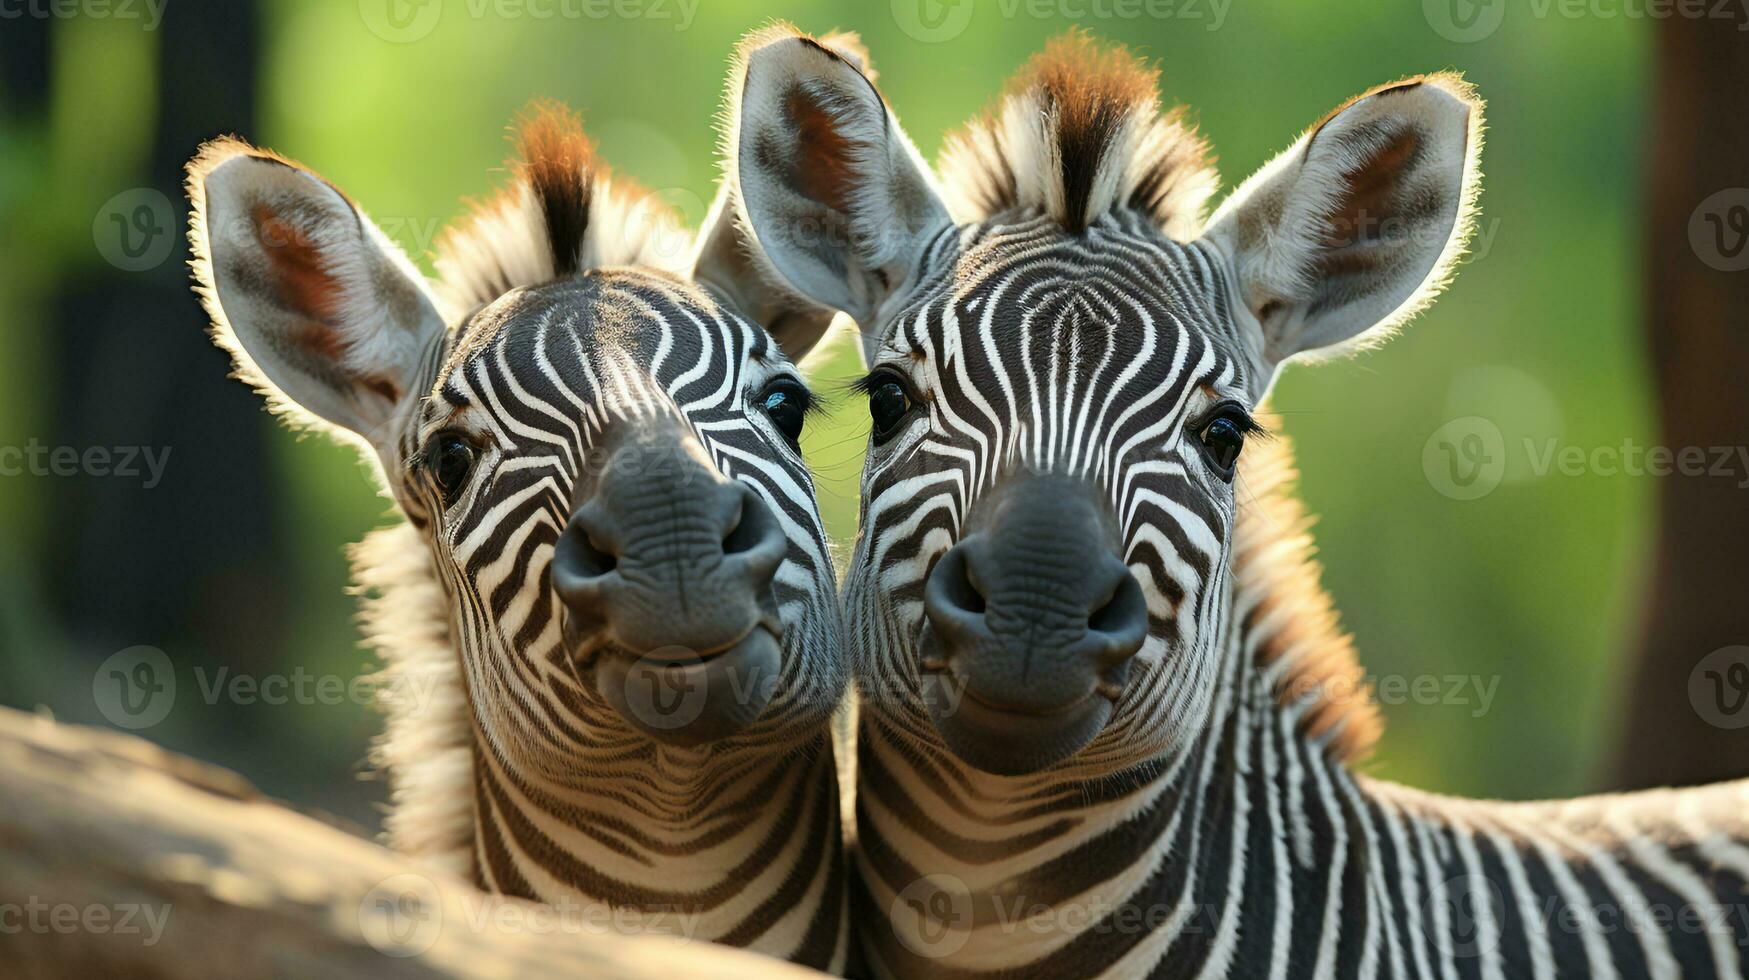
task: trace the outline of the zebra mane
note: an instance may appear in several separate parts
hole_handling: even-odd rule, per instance
[[[947,139],[941,159],[941,176],[957,220],[980,221],[1015,208],[1041,209],[1073,233],[1079,233],[1103,215],[1121,207],[1147,213],[1172,238],[1185,241],[1203,229],[1206,205],[1218,182],[1206,141],[1185,121],[1182,106],[1162,113],[1157,98],[1158,71],[1119,46],[1101,47],[1085,32],[1073,30],[1053,40],[1017,74],[997,105]]]
[[[1240,463],[1240,506],[1234,532],[1232,558],[1236,584],[1235,611],[1248,642],[1246,651],[1273,680],[1274,696],[1297,721],[1299,729],[1339,761],[1353,763],[1366,758],[1382,733],[1382,721],[1349,635],[1342,630],[1332,599],[1322,586],[1310,528],[1313,521],[1295,492],[1298,476],[1289,439],[1277,433],[1270,439],[1249,440]]]
[[[470,214],[444,231],[437,243],[438,294],[449,304],[451,316],[460,316],[517,288],[540,285],[596,267],[637,265],[678,272],[690,252],[691,238],[676,215],[661,200],[632,181],[615,176],[599,162],[575,112],[555,101],[536,100],[522,113],[517,129],[518,156],[509,163],[513,181],[493,196],[471,204]]]
[[[474,808],[473,732],[461,662],[450,637],[448,604],[425,542],[409,522],[377,528],[349,549],[355,593],[361,596],[359,619],[365,643],[378,657],[380,668],[372,678],[385,726],[373,743],[369,762],[389,780],[389,807],[384,819],[384,836],[390,848],[471,880],[474,867]]]

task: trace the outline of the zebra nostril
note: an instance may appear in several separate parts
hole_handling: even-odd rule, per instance
[[[986,598],[976,582],[971,555],[976,543],[969,538],[952,547],[942,557],[928,576],[925,587],[925,613],[931,623],[951,639],[962,638],[978,629],[987,609]]]
[[[1149,621],[1146,599],[1140,584],[1127,567],[1114,559],[1105,571],[1111,583],[1104,600],[1091,613],[1088,623],[1089,635],[1099,643],[1096,654],[1102,665],[1112,667],[1125,662],[1140,650],[1148,637]]]
[[[554,587],[566,604],[574,608],[587,608],[597,603],[606,578],[617,569],[618,557],[612,545],[613,538],[600,520],[600,510],[591,503],[578,509],[556,543],[552,569]]]
[[[743,563],[750,580],[756,587],[763,587],[772,581],[788,550],[788,539],[774,514],[752,487],[737,481],[725,485],[734,496],[736,503],[728,530],[721,544],[725,558]]]

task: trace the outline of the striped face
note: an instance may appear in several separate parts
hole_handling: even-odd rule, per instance
[[[863,534],[845,589],[852,636],[877,638],[861,649],[865,695],[920,739],[951,730],[953,713],[1005,707],[1030,711],[1035,734],[1062,705],[1107,701],[1075,764],[1117,768],[1158,754],[1202,725],[1218,659],[1235,500],[1233,469],[1266,375],[1245,353],[1229,311],[1225,280],[1215,258],[1198,246],[1172,243],[1146,222],[1109,217],[1077,236],[1043,216],[957,229],[935,240],[922,286],[882,330],[866,380],[873,430],[863,484]],[[1078,641],[1077,626],[1109,633],[1126,628],[1125,579],[1099,581],[1092,595],[1076,589],[1104,565],[1139,582],[1145,619],[1134,647],[1118,650],[1092,672],[1053,659],[1056,649]],[[982,600],[984,616],[964,631],[997,639],[990,656],[975,658],[971,643],[941,642],[960,612]],[[960,568],[942,565],[970,536],[986,543]],[[1043,480],[1046,491],[1035,501],[1025,485]],[[1023,757],[1025,746],[1003,743],[1011,758]],[[1017,768],[981,758],[985,769]]]
[[[743,51],[733,156],[744,213],[771,267],[799,292],[854,317],[862,329],[872,433],[863,489],[863,532],[845,593],[864,696],[891,734],[916,746],[942,745],[974,768],[1005,776],[1055,769],[1094,775],[1158,758],[1203,733],[1221,664],[1236,651],[1231,558],[1239,454],[1259,429],[1251,414],[1283,361],[1375,339],[1431,297],[1461,246],[1474,185],[1473,97],[1459,79],[1436,75],[1376,89],[1332,113],[1203,220],[1216,181],[1201,139],[1156,105],[1152,70],[1073,33],[1034,60],[996,109],[950,139],[941,179],[924,165],[859,63],[807,38],[776,30],[752,37]]]
[[[565,117],[538,117],[524,130],[525,161],[514,184],[442,243],[437,292],[350,202],[310,171],[239,143],[213,144],[191,168],[201,274],[220,343],[232,351],[241,370],[295,419],[335,427],[372,446],[396,501],[425,539],[448,600],[450,642],[460,653],[469,709],[487,762],[482,771],[565,780],[566,774],[620,772],[629,751],[651,756],[654,743],[697,750],[715,765],[748,749],[771,755],[820,738],[846,681],[831,565],[809,475],[797,445],[812,399],[796,368],[767,331],[727,307],[724,297],[662,269],[642,201],[592,170],[582,133]]]
[[[579,751],[619,752],[641,740],[775,748],[818,734],[843,687],[831,566],[809,475],[796,444],[811,398],[797,370],[761,329],[721,307],[698,288],[661,274],[611,269],[509,293],[467,318],[430,391],[407,419],[398,498],[427,536],[454,605],[457,634],[477,722],[492,746],[556,772],[576,763]]]

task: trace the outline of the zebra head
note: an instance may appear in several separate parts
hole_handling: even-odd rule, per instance
[[[1232,630],[1232,531],[1244,484],[1234,485],[1243,444],[1263,434],[1253,415],[1284,361],[1358,347],[1383,337],[1438,292],[1469,230],[1480,128],[1479,102],[1459,77],[1433,74],[1379,87],[1337,108],[1204,218],[1216,179],[1200,137],[1156,103],[1154,71],[1073,33],[1038,55],[994,110],[948,141],[940,180],[923,163],[869,78],[827,48],[778,28],[745,44],[729,149],[746,222],[771,268],[802,294],[859,322],[872,427],[862,490],[863,533],[844,589],[864,697],[890,726],[921,741],[933,738],[979,769],[1013,775],[1053,766],[1127,766],[1185,744],[1206,722]]]
[[[500,765],[559,779],[599,752],[621,762],[640,744],[777,747],[820,734],[847,680],[831,564],[811,482],[798,447],[811,396],[792,360],[816,339],[800,316],[777,339],[696,282],[726,250],[714,225],[696,250],[652,197],[600,170],[574,116],[553,106],[530,114],[513,183],[440,241],[434,286],[343,193],[303,166],[232,139],[209,144],[189,168],[196,272],[218,343],[232,354],[237,370],[294,424],[320,427],[371,449],[396,503],[424,539],[445,593],[475,728]]]

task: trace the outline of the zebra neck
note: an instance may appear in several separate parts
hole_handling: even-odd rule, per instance
[[[847,933],[836,769],[827,735],[822,733],[797,753],[751,753],[719,766],[647,742],[618,754],[615,772],[592,762],[588,773],[537,772],[511,762],[481,738],[475,743],[474,850],[477,883],[487,890],[537,900],[607,931],[677,935],[741,946],[826,969],[842,963]]]
[[[858,923],[876,974],[909,977],[981,975],[1223,977],[1477,976],[1490,977],[1743,976],[1740,959],[1749,942],[1749,780],[1712,787],[1542,803],[1504,803],[1444,797],[1358,776],[1329,752],[1328,737],[1309,733],[1298,710],[1278,697],[1279,671],[1245,656],[1232,656],[1208,727],[1184,750],[1111,777],[1023,782],[976,774],[937,750],[908,752],[879,718],[864,722],[858,799]]]
[[[1283,826],[1281,800],[1318,805],[1362,791],[1349,773],[1275,696],[1267,671],[1238,654],[1247,646],[1236,636],[1223,665],[1223,679],[1207,727],[1179,749],[1114,773],[996,777],[970,769],[937,744],[923,747],[885,716],[866,714],[859,749],[857,813],[860,920],[888,920],[869,935],[869,953],[890,976],[922,976],[1023,964],[1042,975],[1090,975],[1122,962],[1145,974],[1164,948],[1214,947],[1236,925],[1226,917],[1272,901],[1278,875],[1321,874],[1315,829],[1346,817],[1304,817],[1304,828]],[[1256,875],[1232,874],[1249,860]]]

